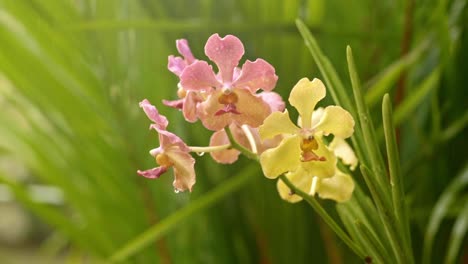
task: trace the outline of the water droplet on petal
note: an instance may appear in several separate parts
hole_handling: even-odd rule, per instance
[[[204,152],[196,152],[197,155],[201,157],[202,156],[206,153]]]
[[[174,191],[176,194],[180,192],[180,190],[176,188],[175,187]]]

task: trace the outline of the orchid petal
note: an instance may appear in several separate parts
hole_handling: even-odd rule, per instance
[[[330,144],[329,143],[329,148],[332,149],[337,157],[340,158],[345,165],[350,165],[350,169],[353,170],[355,169],[358,163],[358,160],[353,150],[349,144],[343,139],[342,138],[334,137],[334,138]]]
[[[159,132],[159,137],[160,145],[162,149],[166,150],[174,146],[176,146],[182,150],[183,151],[189,152],[189,150],[188,146],[184,143],[182,139],[181,139],[176,135],[168,131],[164,130],[157,130],[158,134]]]
[[[170,100],[162,100],[163,104],[169,107],[177,109],[182,109],[184,104],[185,98],[184,99]]]
[[[172,55],[171,54],[168,58],[168,69],[177,76],[180,76],[185,68],[186,68],[188,64],[187,63],[184,59],[180,57],[176,57]]]
[[[232,123],[239,125],[245,124],[253,127],[257,127],[262,124],[263,120],[270,114],[270,109],[267,103],[265,103],[262,99],[255,95],[250,93],[250,91],[242,89],[237,89],[235,92],[238,97],[238,101],[235,105],[235,112],[228,112],[220,114],[220,110],[225,109],[225,105],[218,102],[218,98],[224,94],[220,91],[214,91],[207,99],[207,100],[200,104],[199,117],[205,127],[211,130],[216,131],[220,130]]]
[[[147,99],[145,99],[139,103],[139,105],[144,111],[149,119],[156,123],[149,127],[151,128],[154,127],[164,130],[166,129],[168,125],[168,121],[166,117],[162,115],[160,115],[156,107],[152,105],[151,104]]]
[[[173,163],[174,175],[174,180],[173,185],[175,189],[179,191],[192,190],[192,186],[194,185],[196,180],[195,177],[195,172],[194,167],[195,161],[192,156],[185,151],[183,151],[176,146],[166,150],[165,154],[170,158]]]
[[[188,41],[185,39],[178,39],[180,40],[176,40],[176,45],[177,49],[179,52],[184,58],[188,65],[192,64],[196,59],[195,58],[192,53],[188,44]]]
[[[302,128],[311,128],[311,120],[313,111],[316,105],[320,100],[324,98],[326,93],[324,84],[318,79],[313,79],[313,82],[306,78],[302,78],[293,88],[291,91],[289,99],[290,104],[296,108],[300,115],[302,119]]]
[[[312,184],[312,176],[307,174],[300,166],[296,172],[288,173],[285,175],[294,186],[303,192],[308,193]],[[282,180],[278,180],[277,184],[277,188],[281,198],[289,202],[294,203],[301,201],[303,198],[298,195],[294,194],[291,190]]]
[[[338,202],[344,202],[350,199],[355,186],[353,180],[349,175],[344,173],[337,169],[336,173],[333,177],[327,178],[322,179],[318,187],[317,191],[320,197],[324,199],[330,199],[334,200]]]
[[[164,166],[159,166],[161,167],[158,167],[143,171],[139,170],[136,172],[141,176],[142,176],[146,178],[153,179],[158,178],[164,173],[168,170],[168,168]]]
[[[270,107],[271,112],[282,111],[284,111],[285,107],[285,103],[282,98],[278,93],[272,92],[263,92],[258,94],[258,96],[264,100]]]
[[[291,136],[283,139],[281,143],[275,148],[264,151],[260,156],[260,161],[263,172],[266,177],[271,179],[276,178],[280,175],[286,172],[293,171],[299,166],[300,161],[300,157],[301,151],[299,146],[301,138],[297,136]]]
[[[189,91],[188,91],[186,96],[185,99],[182,110],[183,112],[184,118],[189,122],[194,122],[198,119],[197,112],[197,107],[200,102],[202,102],[202,98],[199,96],[197,92]]]
[[[220,87],[221,85],[216,78],[212,68],[207,62],[203,61],[197,61],[192,64],[186,67],[180,76],[180,83],[183,88],[187,90],[200,91],[206,90],[215,87]]]
[[[232,86],[242,88],[249,89],[253,93],[260,89],[267,91],[271,91],[275,87],[278,77],[275,73],[274,67],[267,62],[262,59],[258,59],[253,62],[247,60],[242,67],[241,75],[233,82]]]
[[[274,112],[265,119],[263,124],[259,128],[259,133],[261,138],[264,139],[272,138],[277,135],[284,134],[294,134],[298,132],[299,128],[293,124],[289,117],[287,109],[283,112]]]
[[[321,132],[325,135],[333,134],[334,136],[342,138],[348,138],[353,134],[354,130],[354,121],[350,113],[338,106],[329,106],[325,108],[325,109],[322,117],[318,124],[314,127],[315,133]]]
[[[207,41],[205,48],[205,53],[212,61],[216,63],[223,83],[231,83],[232,81],[234,69],[238,64],[244,53],[244,47],[241,41],[237,37],[230,35],[225,36],[224,38],[220,38],[219,34],[213,34]]]
[[[237,160],[240,153],[238,150],[232,148],[232,149],[221,150],[221,151],[210,152],[210,154],[213,159],[219,163],[226,164],[231,164],[235,162]],[[228,144],[230,143],[229,139],[225,131],[221,130],[216,132],[211,136],[210,141],[210,146],[218,146]]]

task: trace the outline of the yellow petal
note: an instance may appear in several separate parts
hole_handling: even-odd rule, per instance
[[[341,138],[335,137],[329,145],[329,149],[330,147],[334,152],[337,157],[341,159],[344,164],[350,166],[351,170],[355,169],[358,163],[358,160],[353,150],[349,144],[343,139]]]
[[[310,189],[312,182],[313,177],[309,175],[303,170],[300,167],[298,170],[292,173],[287,173],[286,176],[297,188],[307,193]],[[301,201],[302,199],[301,197],[295,194],[291,193],[291,190],[283,181],[279,179],[277,183],[277,189],[281,198],[289,202],[294,203]]]
[[[312,113],[316,105],[319,101],[325,97],[326,92],[324,84],[318,79],[313,79],[313,81],[309,81],[307,78],[303,78],[295,85],[291,91],[289,99],[290,104],[296,108],[300,115],[302,119],[302,128],[311,128],[311,123]]]
[[[354,120],[350,113],[345,110],[339,106],[329,106],[325,108],[325,109],[322,117],[318,124],[313,128],[317,133],[321,133],[325,135],[333,134],[334,136],[342,138],[348,138],[353,134],[354,130]]]
[[[263,172],[266,177],[271,179],[276,178],[280,175],[287,172],[293,171],[297,169],[300,163],[300,142],[301,138],[297,136],[290,136],[284,138],[278,146],[278,147],[267,150],[260,155],[260,162]]]
[[[336,168],[336,173],[333,177],[321,179],[320,183],[318,187],[317,191],[320,197],[324,199],[330,199],[334,200],[338,202],[344,202],[350,199],[352,195],[354,188],[354,183],[352,179],[349,175],[344,173],[337,169]]]
[[[259,132],[260,136],[263,140],[275,137],[276,135],[285,134],[294,134],[300,129],[293,124],[289,117],[287,109],[283,112],[274,112],[267,117],[264,121],[263,125],[259,126]]]

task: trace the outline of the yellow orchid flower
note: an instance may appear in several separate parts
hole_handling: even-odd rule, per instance
[[[354,131],[354,120],[348,112],[339,106],[329,106],[313,114],[317,103],[324,98],[326,93],[324,84],[318,79],[310,80],[304,77],[295,85],[290,94],[289,103],[299,111],[300,121],[297,127],[291,120],[287,110],[283,112],[275,112],[270,115],[259,128],[260,137],[264,140],[281,134],[284,138],[277,147],[265,151],[259,158],[265,177],[273,179],[285,173],[292,183],[302,190],[312,195],[318,193],[320,197],[331,199],[341,202],[349,198],[354,188],[354,184],[350,176],[336,169],[337,156],[333,150],[323,142],[323,137],[332,134],[336,140],[343,139],[350,137]],[[292,193],[284,184],[278,182],[278,188],[282,197],[287,200],[293,202],[300,198]],[[352,156],[347,156],[350,161]]]

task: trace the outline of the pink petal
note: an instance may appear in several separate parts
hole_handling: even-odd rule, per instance
[[[165,150],[165,151],[171,147],[176,146],[180,149],[184,151],[188,152],[189,150],[188,146],[184,143],[182,139],[176,135],[168,131],[164,130],[157,130],[159,134],[159,139],[161,148]]]
[[[194,122],[198,119],[197,112],[198,104],[203,101],[203,98],[196,92],[192,91],[188,91],[182,108],[184,117],[188,122]]]
[[[266,91],[271,91],[275,87],[278,77],[275,73],[275,69],[270,64],[265,61],[261,59],[257,59],[257,60],[253,62],[247,60],[242,67],[241,75],[236,79],[232,85],[233,87],[237,87],[249,89],[251,92],[255,93],[259,89]]]
[[[195,58],[192,53],[188,44],[188,41],[185,39],[178,39],[180,40],[176,40],[176,45],[177,49],[179,52],[184,58],[188,65],[192,64],[196,59]]]
[[[139,170],[136,172],[141,176],[151,179],[159,178],[162,174],[166,172],[168,168],[164,166],[160,166],[162,167],[158,167],[151,169],[143,171]]]
[[[180,57],[176,57],[172,55],[171,54],[168,58],[168,69],[177,76],[180,76],[183,71],[188,65],[186,61],[184,61],[184,59]]]
[[[144,111],[149,119],[156,123],[152,125],[151,124],[150,128],[156,128],[164,130],[166,129],[168,125],[168,121],[166,117],[162,115],[160,115],[156,107],[152,105],[151,104],[147,99],[145,99],[139,103],[139,105]]]
[[[218,34],[213,34],[208,40],[205,46],[205,54],[214,62],[215,62],[219,70],[223,83],[231,83],[232,81],[234,69],[238,64],[244,53],[244,47],[241,41],[237,37],[230,35],[225,36],[224,38],[220,38]]]
[[[245,124],[255,128],[261,125],[266,117],[271,113],[270,106],[258,96],[254,94],[250,93],[250,91],[242,89],[235,89],[238,96],[237,110],[241,114],[237,115],[230,114],[235,124],[240,125]]]
[[[270,106],[271,112],[273,112],[280,111],[280,112],[284,111],[285,107],[285,103],[279,94],[278,94],[274,92],[262,92],[258,94],[257,95],[261,98]]]
[[[175,189],[179,191],[183,191],[187,190],[191,191],[194,184],[196,180],[195,171],[194,167],[195,161],[192,156],[185,151],[183,151],[176,147],[166,150],[165,154],[170,158],[173,163],[174,173],[174,180],[173,185]]]
[[[238,102],[235,104],[236,108],[236,112],[227,112],[220,115],[215,115],[221,110],[225,109],[225,105],[218,102],[218,98],[222,93],[221,91],[217,91],[211,94],[206,101],[200,104],[199,117],[206,128],[215,131],[220,130],[232,123],[239,125],[245,124],[253,127],[257,127],[262,124],[264,119],[271,113],[269,105],[257,96],[244,89],[236,89],[235,92],[238,97]]]
[[[184,100],[186,99],[179,99],[177,100],[164,100],[162,101],[164,105],[177,109],[182,109],[184,104]]]
[[[201,91],[209,89],[213,87],[220,87],[221,85],[216,78],[211,66],[207,62],[203,61],[197,61],[192,64],[185,68],[185,69],[180,76],[180,83],[184,89],[189,90],[197,91]]]
[[[226,164],[231,164],[235,162],[237,160],[240,153],[238,150],[234,149],[228,149],[214,152],[210,152],[211,157],[216,161],[219,163]],[[224,130],[221,130],[216,132],[211,136],[210,141],[210,146],[218,146],[228,144],[230,143],[226,133]]]
[[[224,105],[219,103],[218,100],[219,96],[223,93],[220,91],[214,91],[204,102],[199,105],[198,115],[204,126],[208,129],[213,131],[217,131],[221,130],[232,122],[232,118],[229,117],[233,114],[228,113],[223,115],[217,116],[214,114],[224,107]]]

